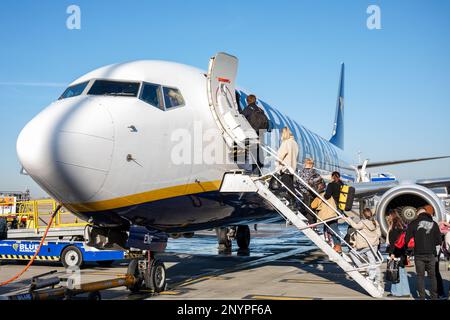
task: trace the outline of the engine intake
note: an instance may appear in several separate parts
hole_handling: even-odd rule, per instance
[[[388,231],[387,216],[390,209],[397,209],[401,217],[405,223],[409,223],[417,218],[417,209],[422,206],[427,205],[431,205],[435,211],[435,221],[440,221],[444,219],[446,211],[442,200],[431,190],[425,187],[415,184],[407,184],[405,185],[400,185],[389,190],[383,194],[378,203],[376,211],[377,218],[380,224],[383,235],[386,236]]]

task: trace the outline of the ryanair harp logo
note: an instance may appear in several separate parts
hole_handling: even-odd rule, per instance
[[[13,244],[12,247],[14,250],[15,251],[17,251],[19,246],[19,244],[15,243],[17,244]]]

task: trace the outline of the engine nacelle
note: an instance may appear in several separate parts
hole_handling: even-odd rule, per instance
[[[437,223],[445,218],[446,212],[443,201],[431,190],[425,187],[415,184],[404,184],[393,188],[384,193],[377,204],[376,215],[381,227],[383,235],[386,236],[388,229],[386,217],[390,209],[398,209],[400,216],[407,224],[417,218],[417,208],[428,204],[434,208],[436,214],[434,218]]]

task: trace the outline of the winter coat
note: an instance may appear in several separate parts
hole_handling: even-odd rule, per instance
[[[336,212],[332,209],[336,209],[336,205],[332,197],[326,202],[331,206],[329,206],[322,201],[319,197],[316,197],[312,203],[311,204],[311,208],[317,210],[319,219],[323,221],[333,218],[337,216]],[[324,193],[320,194],[323,198],[324,194]]]
[[[421,213],[416,219],[409,224],[406,232],[405,243],[408,244],[411,238],[414,238],[414,256],[429,255],[437,255],[436,246],[440,245],[442,241],[441,235],[438,224],[435,222],[431,216],[425,213]]]
[[[282,142],[278,151],[278,157],[285,165],[290,167],[295,171],[296,171],[297,165],[297,161],[299,150],[298,144],[297,143],[293,137],[283,141]],[[279,164],[277,168],[277,170],[278,170],[282,169],[283,165],[284,164]],[[286,172],[286,169],[282,170]]]
[[[355,248],[359,250],[360,249],[368,248],[369,244],[373,247],[379,246],[381,234],[381,228],[376,220],[374,226],[374,221],[366,219],[362,219],[357,223],[347,217],[346,221],[355,229],[359,231],[355,233],[354,244]]]

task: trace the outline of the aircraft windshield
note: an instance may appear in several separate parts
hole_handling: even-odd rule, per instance
[[[63,99],[72,97],[80,95],[84,90],[86,87],[88,83],[88,81],[68,87],[63,93],[60,97],[59,99]]]
[[[90,89],[88,93],[90,95],[104,95],[121,96],[136,97],[138,93],[140,84],[133,82],[125,82],[102,80],[96,80]]]

